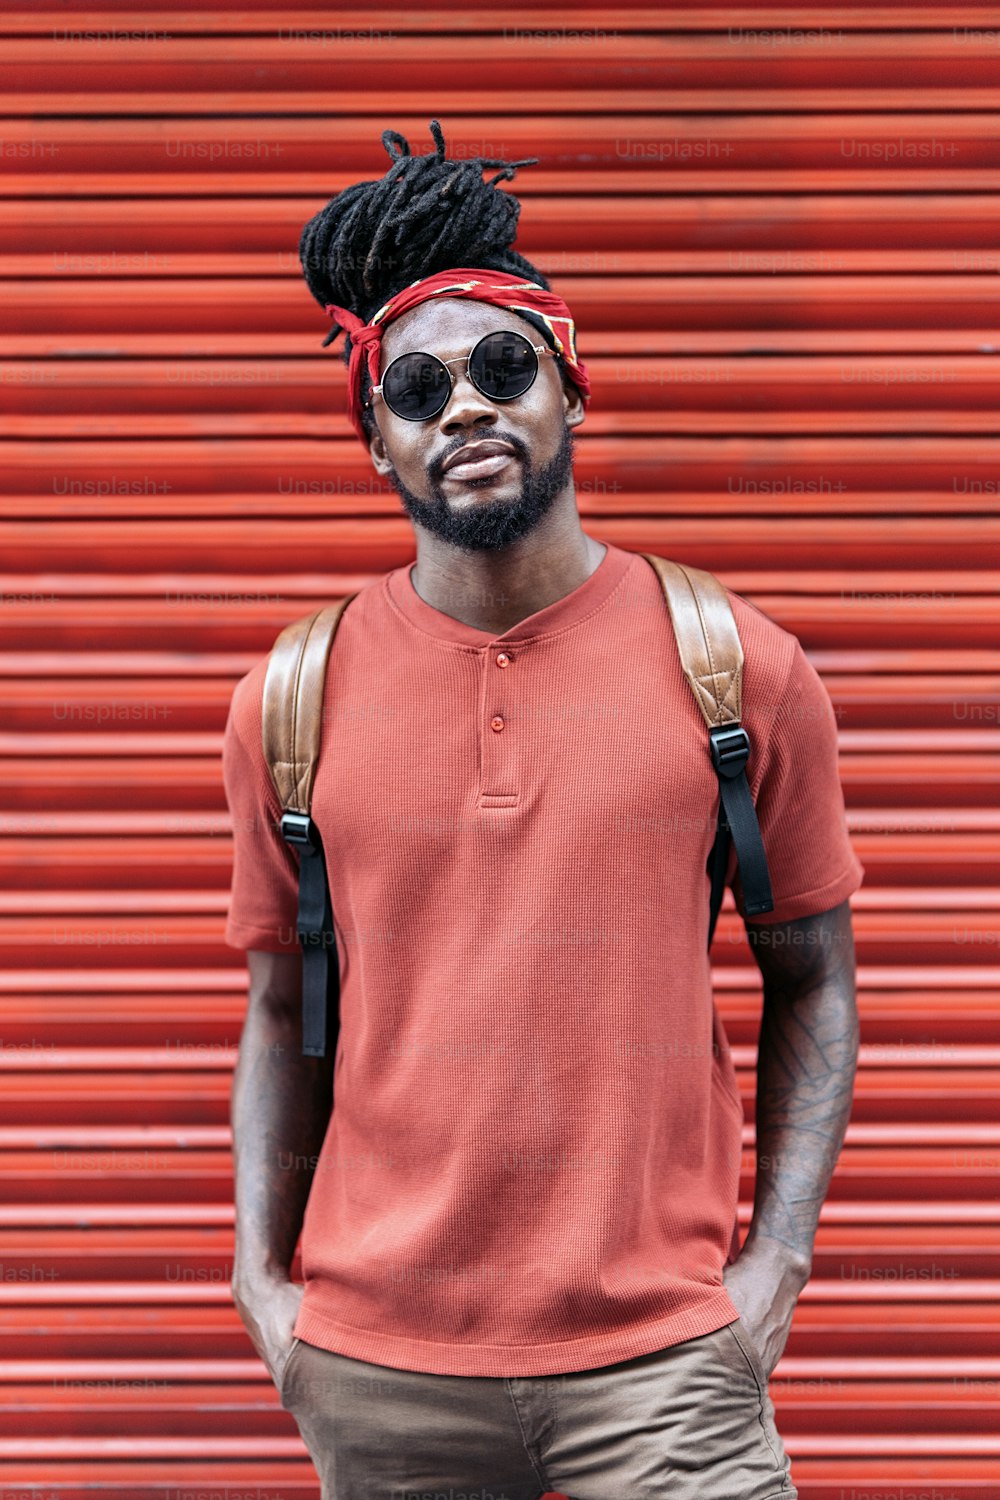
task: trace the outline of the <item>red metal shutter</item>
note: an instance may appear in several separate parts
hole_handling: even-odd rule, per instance
[[[218,754],[231,689],[290,619],[413,557],[411,524],[375,482],[343,414],[344,367],[298,271],[298,230],[335,189],[388,167],[378,137],[390,125],[424,151],[437,115],[452,154],[542,158],[518,174],[522,251],[552,276],[574,310],[597,392],[578,440],[579,511],[591,535],[709,568],[799,636],[835,702],[851,831],[868,875],[854,905],[864,1043],[852,1124],[818,1234],[816,1263],[771,1389],[802,1500],[929,1495],[989,1500],[1000,1492],[997,1228],[1000,941],[997,326],[1000,210],[1000,10],[965,6],[599,8],[269,9],[220,0],[209,10],[44,3],[0,18],[8,64],[2,133],[3,495],[0,632],[3,648],[2,984],[6,1211],[0,1233],[4,1401],[0,1477],[6,1490],[147,1497],[188,1487],[315,1495],[314,1470],[231,1305],[230,1079],[246,995],[243,959],[221,941],[231,854]],[[714,951],[716,984],[751,1117],[759,981],[728,894]],[[752,1198],[753,1142],[747,1123],[744,1219]]]

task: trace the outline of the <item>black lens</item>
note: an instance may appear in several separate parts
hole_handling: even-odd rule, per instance
[[[382,395],[390,409],[400,417],[409,420],[425,420],[440,411],[445,404],[450,390],[450,379],[446,368],[442,362],[434,357],[423,353],[401,355],[388,366],[382,377]]]
[[[511,400],[525,393],[531,386],[537,374],[538,360],[530,341],[518,333],[504,330],[485,336],[475,347],[470,357],[470,374],[481,391],[492,400]]]

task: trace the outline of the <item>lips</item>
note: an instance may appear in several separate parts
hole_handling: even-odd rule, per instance
[[[456,478],[474,478],[497,471],[504,466],[505,461],[514,456],[511,445],[495,440],[487,440],[480,442],[467,444],[452,454],[444,463],[444,472]]]

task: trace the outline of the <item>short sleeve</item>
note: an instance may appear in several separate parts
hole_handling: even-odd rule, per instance
[[[233,857],[230,902],[223,940],[231,947],[279,952],[300,950],[296,927],[298,907],[298,864],[280,831],[281,809],[264,758],[261,736],[261,709],[264,669],[258,667],[238,682],[232,697],[223,739],[222,765],[225,793],[232,823]]]
[[[738,868],[731,881],[734,902],[744,920],[754,925],[781,922],[818,914],[842,903],[863,884],[864,868],[851,845],[839,772],[837,722],[829,694],[797,639],[786,684],[770,714],[758,719],[751,733],[752,753],[760,740],[763,767],[758,784],[748,765],[775,906],[772,911],[747,919]]]

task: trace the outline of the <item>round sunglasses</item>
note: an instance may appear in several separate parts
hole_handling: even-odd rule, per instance
[[[493,401],[510,401],[522,396],[532,386],[538,373],[540,353],[555,354],[546,344],[532,345],[526,337],[513,331],[501,330],[482,337],[468,354],[445,362],[427,352],[411,352],[399,356],[388,365],[379,384],[372,388],[371,396],[380,395],[393,413],[405,420],[425,421],[442,412],[450,397],[454,382],[447,365],[467,360],[469,378],[480,392]]]

